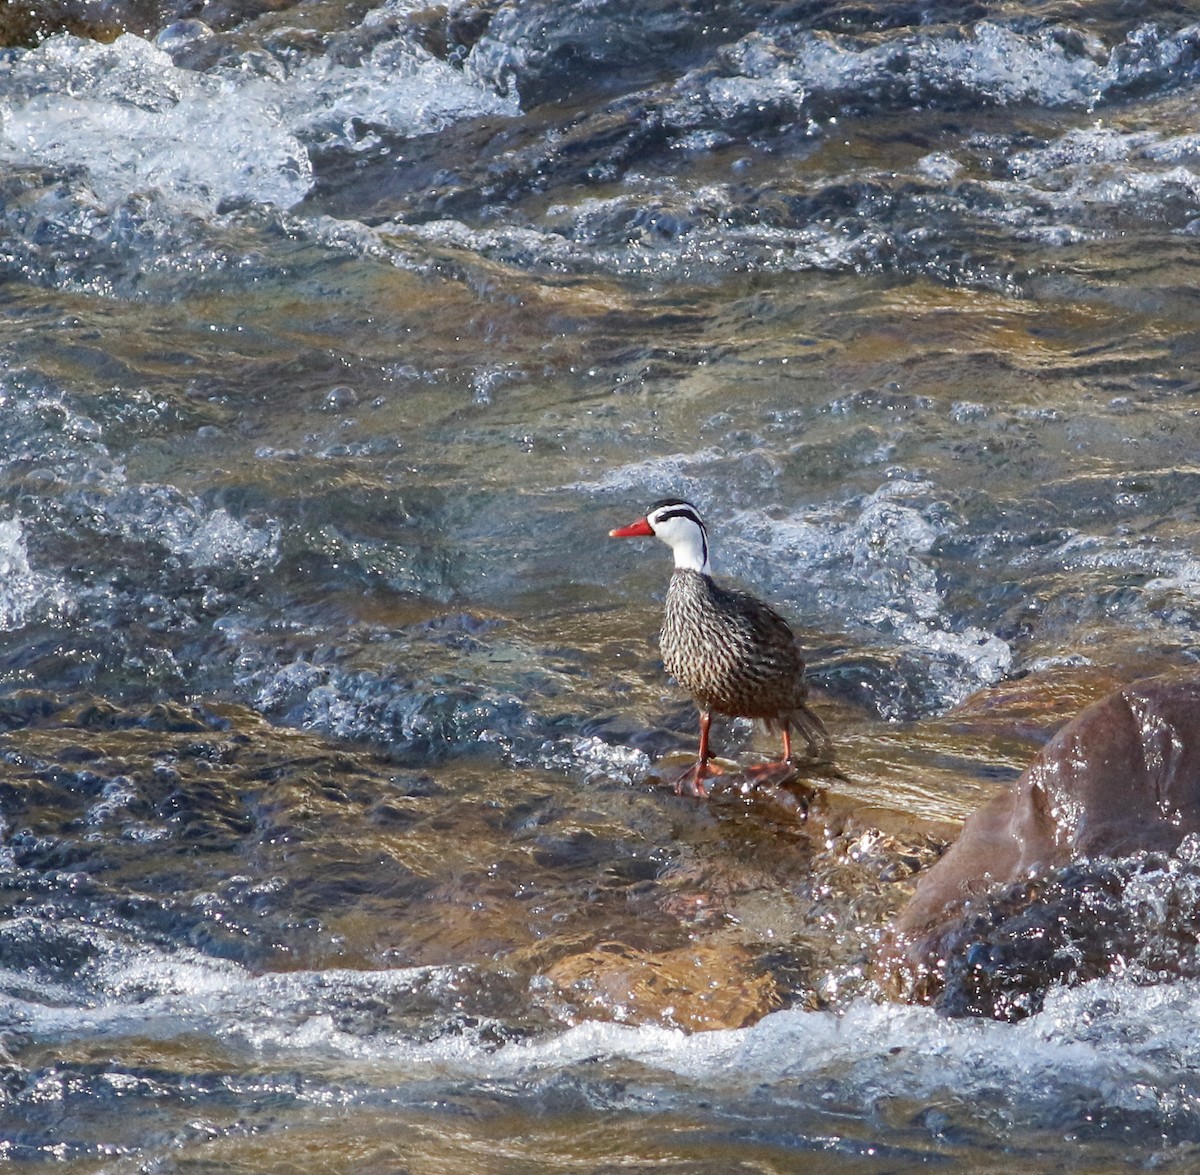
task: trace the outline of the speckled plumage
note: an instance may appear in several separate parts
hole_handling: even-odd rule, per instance
[[[665,668],[703,707],[726,715],[761,719],[775,727],[805,706],[804,663],[789,625],[777,612],[750,594],[723,587],[701,572],[680,567],[673,572],[667,594],[660,642]]]

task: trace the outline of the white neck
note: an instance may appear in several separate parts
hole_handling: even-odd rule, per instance
[[[704,558],[703,547],[698,533],[694,532],[694,538],[673,546],[674,562],[675,568],[691,570],[704,574],[711,574],[711,564]]]
[[[704,574],[711,574],[711,568],[706,555],[706,546],[702,530],[693,521],[683,518],[672,518],[656,526],[656,534],[659,539],[672,548],[675,568],[692,570]]]

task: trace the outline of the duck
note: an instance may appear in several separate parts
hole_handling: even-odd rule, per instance
[[[790,625],[777,611],[750,593],[719,584],[712,578],[707,528],[694,504],[680,498],[665,498],[653,503],[642,519],[609,532],[610,538],[655,537],[673,550],[674,568],[666,595],[660,645],[665,671],[693,696],[699,711],[699,745],[697,761],[674,782],[677,795],[686,787],[694,797],[707,796],[706,779],[723,771],[711,761],[710,730],[713,713],[757,719],[782,734],[782,761],[752,769],[749,774],[793,774],[791,730],[795,727],[805,739],[810,754],[821,763],[831,761],[832,741],[823,721],[809,706],[804,660]]]

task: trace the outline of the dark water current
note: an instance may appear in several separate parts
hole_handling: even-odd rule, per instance
[[[1075,919],[1125,930],[1101,956],[1063,940],[1057,984],[1012,1006],[1011,1022],[888,1003],[868,974],[879,930],[960,819],[1017,773],[1062,721],[1121,681],[1196,663],[1200,586],[1200,24],[1178,3],[486,2],[304,3],[47,6],[0,53],[0,1108],[0,1155],[17,1169],[81,1172],[888,1172],[1195,1171],[1200,1162],[1199,846],[1058,879]],[[818,707],[836,736],[842,770],[804,824],[785,795],[695,803],[657,785],[657,761],[694,745],[694,711],[662,677],[654,640],[669,563],[665,547],[605,539],[662,494],[691,495],[708,516],[718,570],[777,602],[805,635]],[[742,722],[715,731],[722,754],[752,758],[774,748]]]

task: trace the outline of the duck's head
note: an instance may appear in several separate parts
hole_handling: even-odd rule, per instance
[[[676,568],[689,569],[706,574],[710,573],[706,527],[693,504],[682,499],[668,498],[653,503],[645,517],[630,525],[610,530],[610,537],[655,536],[672,549]]]

